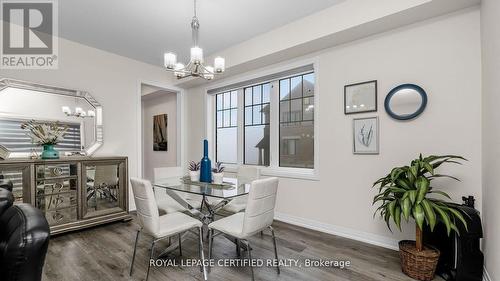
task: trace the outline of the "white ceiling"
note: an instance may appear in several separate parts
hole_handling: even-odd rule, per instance
[[[170,51],[176,52],[181,60],[187,60],[191,43],[190,21],[193,15],[193,0],[65,0],[59,2],[59,33],[61,37],[90,46],[152,64],[163,65],[163,52]],[[200,45],[205,51],[206,55],[214,54],[226,48],[278,27],[336,4],[345,0],[198,0],[198,16],[201,25],[200,32]]]

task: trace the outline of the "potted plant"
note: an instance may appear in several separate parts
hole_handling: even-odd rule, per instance
[[[212,176],[214,185],[215,184],[219,184],[219,185],[223,183],[223,179],[224,173],[223,173],[225,169],[221,162],[216,162],[215,166],[212,170]]]
[[[445,163],[460,164],[461,160],[467,160],[462,157],[453,155],[420,157],[410,162],[410,166],[396,167],[386,176],[376,181],[372,187],[378,186],[378,194],[374,197],[373,204],[381,202],[375,213],[380,213],[390,230],[390,220],[392,219],[397,227],[401,230],[402,219],[408,222],[412,218],[416,223],[416,241],[399,241],[399,248],[403,272],[414,279],[423,280],[433,280],[440,253],[437,249],[427,245],[423,246],[423,228],[425,223],[433,232],[435,225],[439,222],[445,224],[449,236],[452,230],[458,233],[457,220],[461,222],[467,230],[467,224],[460,210],[452,203],[438,199],[433,196],[442,196],[451,199],[445,192],[437,190],[431,184],[434,179],[444,177],[459,180],[454,177],[436,173],[436,169]]]
[[[21,128],[25,130],[27,135],[31,138],[33,143],[39,146],[43,146],[43,151],[41,155],[41,159],[59,159],[59,152],[53,148],[56,145],[64,139],[64,136],[68,129],[67,125],[61,125],[59,121],[53,122],[38,122],[34,120],[29,121],[21,124]]]
[[[200,177],[200,162],[190,161],[188,168],[189,172],[190,180],[194,182],[195,181],[199,181]]]

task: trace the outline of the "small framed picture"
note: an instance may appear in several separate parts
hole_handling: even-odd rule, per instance
[[[344,86],[344,112],[347,116],[347,114],[352,114],[370,112],[377,112],[377,81],[375,80],[371,81],[348,85]]]
[[[379,121],[378,117],[370,117],[364,118],[353,119],[353,154],[379,154]]]

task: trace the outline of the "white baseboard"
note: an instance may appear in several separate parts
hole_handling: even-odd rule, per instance
[[[374,245],[394,250],[398,250],[398,240],[393,239],[383,236],[347,228],[324,223],[312,220],[302,218],[282,213],[275,213],[275,220],[276,220],[295,225],[309,229],[343,237],[346,238]]]
[[[493,281],[488,273],[486,269],[486,267],[484,268],[483,281]]]

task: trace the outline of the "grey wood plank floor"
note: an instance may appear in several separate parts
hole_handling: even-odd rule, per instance
[[[282,267],[280,276],[273,267],[259,267],[254,269],[256,280],[284,281],[289,280],[359,280],[363,281],[386,280],[414,280],[401,273],[398,252],[336,236],[318,232],[275,221],[274,226],[277,238],[279,259],[349,260],[352,266],[344,269],[328,267]],[[142,235],[139,241],[133,275],[129,278],[129,269],[137,226],[135,219],[125,223],[121,222],[105,225],[82,231],[52,237],[46,259],[42,280],[46,281],[85,280],[83,281],[145,280],[151,237]],[[203,280],[199,267],[152,267],[148,280]],[[244,267],[223,267],[215,266],[208,275],[209,280],[225,280],[229,281],[242,280],[251,280],[250,268]],[[264,236],[256,235],[251,239],[253,259],[273,259],[273,246],[270,232],[264,232]],[[198,257],[197,235],[186,233],[182,244],[183,256],[179,258],[177,250],[171,258],[180,263],[180,259],[193,259]],[[237,258],[234,244],[221,236],[214,238],[214,259]],[[168,245],[168,241],[158,243],[157,254]],[[208,248],[205,243],[205,254]],[[175,238],[171,243],[176,243]]]

